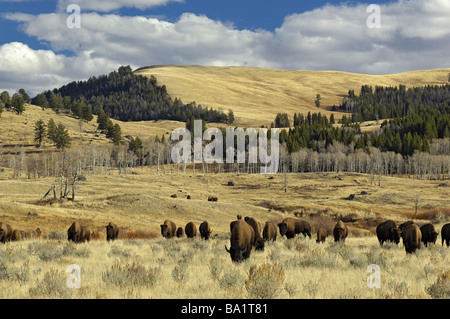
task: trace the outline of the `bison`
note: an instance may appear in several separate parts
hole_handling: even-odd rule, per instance
[[[4,243],[7,241],[11,241],[12,237],[12,227],[8,224],[4,222],[1,222],[0,225],[0,240],[3,244]]]
[[[76,221],[72,223],[68,230],[68,240],[76,243],[80,242],[81,226],[81,224],[77,221]]]
[[[415,223],[412,221],[408,221],[406,222],[405,222],[399,225],[399,230],[400,228],[401,232],[406,228],[411,225]]]
[[[199,231],[202,239],[208,240],[210,237],[211,233],[211,229],[208,222],[206,221],[205,221],[201,223],[199,227]]]
[[[118,239],[119,229],[115,223],[111,222],[106,226],[105,225],[106,231],[106,238],[108,242],[111,240],[113,241],[117,239]]]
[[[411,253],[415,252],[416,249],[420,249],[421,247],[422,234],[419,228],[416,224],[412,223],[408,225],[410,226],[403,227],[401,234],[402,240],[403,238],[403,243],[405,247],[406,253]]]
[[[91,233],[89,229],[87,227],[82,225],[81,228],[79,239],[79,242],[83,242],[88,241],[89,243],[90,239]]]
[[[378,225],[376,228],[376,233],[381,247],[383,246],[384,242],[388,241],[393,242],[396,244],[398,244],[400,240],[400,236],[401,232],[400,228],[397,227],[395,222],[392,220],[386,220]]]
[[[219,199],[215,196],[208,196],[208,201],[217,202],[218,200]]]
[[[285,236],[289,239],[294,238],[296,234],[298,234],[302,233],[305,237],[305,239],[307,235],[310,239],[311,237],[311,226],[308,222],[295,218],[290,217],[286,218],[280,223],[278,225],[280,231],[280,235],[282,236],[287,235]]]
[[[175,236],[176,232],[176,224],[173,222],[169,220],[165,220],[163,224],[161,226],[160,224],[161,230],[161,235],[166,238],[171,238]]]
[[[422,236],[422,241],[425,246],[426,248],[429,242],[435,244],[437,239],[438,234],[436,231],[434,226],[430,223],[428,224],[426,224],[420,227],[420,229]]]
[[[327,235],[328,237],[328,231],[324,228],[322,227],[317,230],[317,237],[316,242],[319,243],[323,243],[325,242]]]
[[[31,238],[40,238],[40,237],[42,233],[40,229],[41,228],[36,228],[36,230],[31,231]]]
[[[447,247],[449,247],[450,241],[450,223],[444,224],[441,230],[442,246],[444,246],[444,242],[446,243]]]
[[[230,250],[225,245],[225,250],[229,253],[232,261],[235,262],[241,262],[250,257],[251,250],[253,245],[255,241],[255,233],[253,228],[246,222],[242,220],[238,220],[233,222],[232,223],[232,227],[230,239]]]
[[[277,235],[277,225],[274,223],[270,221],[267,221],[264,227],[263,232],[263,239],[266,241],[273,240],[271,241],[276,241]]]
[[[14,241],[19,241],[23,239],[24,239],[25,235],[24,237],[24,232],[20,230],[14,229],[12,233],[11,240]]]
[[[176,237],[179,238],[183,237],[184,235],[184,229],[182,227],[178,227],[176,233]]]
[[[348,229],[344,222],[341,220],[339,220],[334,227],[333,232],[333,234],[335,242],[344,242],[348,234]]]
[[[195,238],[197,234],[197,229],[194,223],[192,222],[190,222],[186,224],[185,229],[185,233],[188,238]]]
[[[246,222],[254,229],[255,235],[255,241],[254,245],[256,250],[263,251],[264,251],[264,240],[261,236],[261,228],[260,224],[257,220],[252,217],[248,217],[248,216],[244,218],[245,222]]]

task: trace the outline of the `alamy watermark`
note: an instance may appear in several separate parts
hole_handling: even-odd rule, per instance
[[[77,28],[77,29],[81,28],[81,9],[79,5],[75,4],[69,4],[66,10],[67,13],[71,13],[68,17],[66,21],[66,24],[69,29]]]
[[[233,163],[236,156],[236,163],[246,163],[246,136],[248,136],[248,164],[257,164],[258,162],[265,165],[260,168],[260,172],[264,174],[272,174],[278,172],[279,160],[279,129],[275,128],[271,129],[270,145],[268,143],[267,132],[267,128],[259,128],[258,134],[255,128],[247,128],[245,131],[241,128],[226,128],[226,163]],[[208,128],[202,133],[202,120],[194,120],[194,127],[193,142],[194,149],[192,158],[192,149],[191,132],[185,128],[179,128],[174,130],[171,135],[172,141],[179,141],[171,148],[171,156],[172,162],[177,164],[186,163],[200,163],[203,161],[208,164],[215,163],[223,163],[224,138],[221,130],[217,128]],[[203,149],[203,141],[210,141]],[[235,149],[235,137],[237,141]]]
[[[381,288],[381,270],[379,266],[375,264],[372,264],[368,266],[366,271],[370,274],[367,279],[366,283],[368,288],[372,289],[375,288]]]
[[[370,4],[367,8],[367,13],[371,13],[367,19],[366,22],[367,27],[371,29],[376,28],[381,28],[381,7],[378,5],[374,4]]]

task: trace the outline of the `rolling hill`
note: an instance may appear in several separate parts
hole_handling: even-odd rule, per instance
[[[236,125],[243,127],[258,127],[262,125],[269,125],[274,120],[277,113],[282,112],[288,113],[292,117],[295,112],[301,112],[305,114],[309,111],[330,115],[333,104],[338,105],[340,101],[351,89],[359,92],[362,85],[397,86],[403,83],[407,88],[418,86],[447,84],[449,69],[441,69],[411,72],[387,75],[370,75],[331,71],[280,70],[244,67],[177,66],[173,65],[144,67],[136,70],[134,74],[156,77],[159,85],[166,85],[168,92],[171,96],[181,98],[183,102],[187,103],[191,101],[217,109],[221,108],[226,112],[231,108],[237,120]],[[321,108],[317,109],[314,103],[317,94],[321,94]],[[338,112],[334,112],[337,119],[341,117]]]

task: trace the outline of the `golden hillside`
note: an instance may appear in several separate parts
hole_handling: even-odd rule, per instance
[[[226,112],[231,108],[237,119],[236,125],[244,127],[254,127],[262,124],[268,125],[274,120],[277,113],[285,112],[292,116],[294,112],[318,111],[314,103],[317,94],[321,94],[322,99],[320,112],[329,115],[332,104],[338,105],[341,99],[352,89],[358,94],[362,85],[397,86],[402,84],[408,87],[447,84],[449,69],[442,69],[419,71],[388,75],[370,75],[331,71],[317,71],[283,70],[243,67],[174,66],[174,65],[140,68],[134,73],[146,76],[154,75],[157,79],[160,86],[165,84],[171,97],[180,97],[185,104],[194,100],[198,104],[206,105],[213,108],[222,108]]]

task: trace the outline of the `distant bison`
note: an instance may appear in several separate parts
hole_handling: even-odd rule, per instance
[[[401,234],[402,240],[403,238],[403,243],[405,247],[406,253],[411,253],[415,252],[416,249],[420,249],[421,245],[422,236],[421,232],[419,228],[416,224],[412,223],[408,225],[410,226],[403,227]]]
[[[311,237],[311,225],[307,222],[300,219],[289,217],[287,218],[286,218],[280,223],[278,225],[280,231],[280,235],[282,236],[287,235],[285,236],[289,239],[294,238],[296,234],[298,234],[302,233],[306,238],[307,235],[310,239]]]
[[[450,223],[444,224],[441,230],[442,246],[444,246],[444,242],[446,243],[447,247],[449,247],[450,241]]]
[[[195,238],[197,234],[197,229],[194,223],[192,222],[190,222],[186,224],[185,229],[185,233],[188,238]]]
[[[395,222],[392,220],[386,220],[378,225],[376,229],[376,232],[378,240],[379,240],[380,246],[383,246],[384,242],[388,241],[397,244],[399,243],[400,239],[401,230],[397,227]]]
[[[271,241],[276,241],[277,235],[277,226],[274,222],[268,221],[265,224],[263,231],[263,239],[266,241],[273,240]]]
[[[119,229],[115,223],[111,222],[106,226],[106,236],[108,243],[110,240],[114,240],[118,239]]]
[[[344,242],[348,234],[348,229],[344,222],[341,220],[339,220],[334,227],[333,232],[333,234],[335,242]]]
[[[81,224],[77,221],[76,221],[72,223],[68,230],[68,240],[76,243],[80,242],[81,226]]]
[[[252,217],[248,217],[248,216],[244,218],[245,222],[246,222],[254,229],[255,235],[255,240],[254,245],[256,250],[263,251],[264,251],[264,241],[261,235],[261,228],[260,224],[257,220]]]
[[[435,229],[435,228],[432,224],[428,223],[430,224],[426,224],[420,227],[420,229],[422,236],[422,241],[425,246],[426,248],[429,242],[435,244],[437,239],[438,234]]]
[[[169,197],[173,198],[177,198],[177,194],[173,194]]]
[[[328,237],[328,231],[324,228],[322,227],[317,230],[317,237],[316,242],[319,243],[323,243],[325,242],[327,235]]]
[[[225,250],[229,253],[231,258],[233,262],[241,262],[250,257],[252,247],[254,243],[255,239],[255,233],[253,228],[246,222],[242,220],[238,220],[231,223],[232,228],[231,232],[230,241],[231,246],[229,250],[225,245]]]
[[[183,237],[184,235],[184,229],[182,227],[178,227],[176,231],[176,237],[179,238]]]
[[[12,227],[8,224],[4,222],[1,222],[0,225],[0,241],[3,243],[8,242],[6,241],[11,241],[12,237]]]
[[[201,223],[199,227],[199,231],[202,239],[208,240],[210,237],[211,233],[211,229],[208,222],[206,221],[205,221]]]
[[[209,196],[208,198],[208,202],[209,201],[217,202],[218,200],[219,199],[215,196]]]
[[[81,230],[79,238],[79,242],[83,242],[90,241],[91,232],[90,231],[87,227],[82,225],[81,228]]]
[[[41,228],[36,228],[36,230],[31,231],[30,236],[31,234],[31,238],[40,238],[40,237],[42,233],[40,229]]]
[[[161,235],[166,238],[171,238],[175,236],[176,232],[176,224],[173,222],[169,220],[165,220],[163,224],[161,226],[160,224],[161,230]]]

